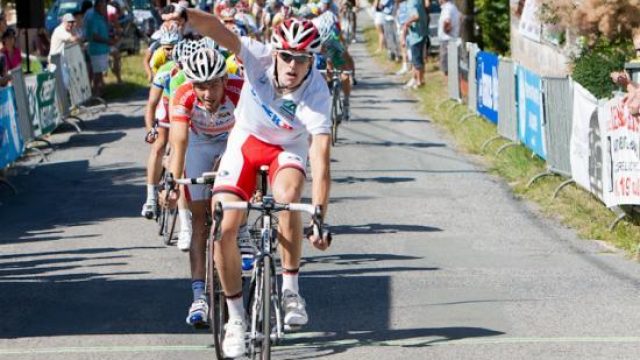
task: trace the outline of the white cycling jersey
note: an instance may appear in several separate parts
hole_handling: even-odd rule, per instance
[[[330,134],[331,124],[330,116],[331,104],[330,94],[324,78],[314,66],[300,88],[293,92],[282,95],[277,92],[274,77],[274,64],[271,46],[246,37],[241,37],[241,48],[240,57],[243,61],[245,72],[245,81],[235,113],[236,127],[245,131],[270,144],[285,145],[291,145],[302,142],[308,142],[308,135]]]

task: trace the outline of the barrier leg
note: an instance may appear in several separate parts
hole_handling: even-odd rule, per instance
[[[540,173],[531,178],[529,182],[527,183],[526,187],[529,188],[538,180],[544,177],[549,176],[554,176],[555,174],[550,171],[547,170],[547,171]]]
[[[517,145],[519,144],[514,142],[510,142],[508,143],[503,145],[497,150],[496,155],[496,156],[498,155],[508,148],[513,147],[519,146]]]
[[[105,111],[108,107],[107,101],[102,98],[97,96],[93,96],[88,100],[94,100],[98,102],[102,105],[104,105],[104,109]]]
[[[502,138],[500,135],[496,135],[491,138],[485,141],[481,146],[481,152],[484,152],[487,146],[493,142]]]
[[[68,117],[64,119],[63,118],[62,122],[71,126],[75,129],[77,133],[81,133],[82,131],[79,125],[75,122],[68,120],[72,117]]]
[[[609,226],[609,231],[613,231],[618,224],[625,218],[628,216],[626,213],[620,213],[622,214],[618,214],[616,218],[614,220]]]
[[[5,178],[1,176],[0,177],[0,185],[4,186],[10,189],[14,196],[15,195],[17,194],[17,191],[15,187]]]
[[[49,141],[45,139],[41,138],[37,138],[33,140],[32,143],[39,142],[43,143],[48,147],[52,149],[54,148],[53,144]]]
[[[553,194],[552,199],[558,198],[557,197],[558,195],[561,190],[567,186],[575,183],[575,180],[571,179],[569,179],[560,184],[556,189]]]
[[[467,114],[462,117],[459,121],[459,123],[463,123],[464,122],[468,119],[476,116],[476,114],[470,113],[472,114]]]
[[[84,120],[82,119],[78,116],[72,115],[70,115],[66,118],[75,120],[81,129],[84,128],[86,128]]]
[[[38,148],[34,147],[25,147],[25,154],[27,154],[27,156],[30,151],[34,152],[41,157],[41,160],[38,162],[47,162],[49,161],[47,156],[43,151]]]

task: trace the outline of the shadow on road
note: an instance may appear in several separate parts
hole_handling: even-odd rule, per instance
[[[342,184],[353,184],[358,183],[371,182],[385,184],[390,184],[415,181],[415,178],[411,177],[375,177],[369,178],[348,176],[346,177],[341,177],[333,178],[331,182]]]
[[[128,163],[118,163],[108,166],[90,167],[87,160],[45,164],[37,167],[27,176],[19,176],[13,179],[18,189],[18,195],[0,199],[3,204],[0,208],[0,218],[4,224],[12,224],[3,227],[0,237],[0,245],[41,241],[55,241],[67,238],[64,233],[56,228],[67,226],[80,226],[117,218],[138,216],[136,212],[144,192],[143,185],[133,185],[136,180],[145,175],[145,170]],[[73,235],[88,238],[99,236],[95,234]]]
[[[371,224],[351,225],[343,225],[331,226],[331,231],[337,235],[346,234],[354,235],[355,234],[387,234],[404,232],[402,233],[421,232],[440,232],[442,229],[435,227],[421,225],[389,224],[369,223]]]
[[[446,147],[447,145],[443,143],[421,142],[403,142],[381,141],[343,141],[340,145],[373,146],[396,147],[421,148]]]

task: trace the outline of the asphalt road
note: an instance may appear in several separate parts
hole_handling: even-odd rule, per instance
[[[534,207],[513,198],[507,186],[456,150],[449,140],[416,110],[416,102],[400,89],[400,79],[383,73],[359,44],[352,47],[359,67],[359,84],[352,97],[353,120],[341,127],[340,145],[332,153],[332,202],[329,219],[336,235],[333,247],[325,253],[306,247],[301,285],[312,321],[302,332],[290,335],[284,345],[273,350],[276,359],[539,359],[637,359],[640,345],[639,265],[595,242],[576,239],[575,233],[537,215]],[[47,163],[21,169],[21,175],[13,178],[20,192],[17,196],[0,196],[0,359],[213,359],[212,338],[205,332],[195,332],[183,323],[191,299],[187,256],[173,247],[164,247],[154,233],[154,224],[138,216],[144,197],[144,165],[149,147],[143,142],[142,117],[144,97],[110,105],[109,111],[89,120],[83,134],[61,133],[52,137],[58,148]]]

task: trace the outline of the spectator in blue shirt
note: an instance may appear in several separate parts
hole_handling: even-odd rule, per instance
[[[93,76],[93,94],[101,97],[104,86],[104,81],[103,74],[108,70],[109,64],[110,45],[114,45],[114,41],[109,36],[109,29],[107,19],[107,7],[106,0],[94,0],[94,9],[89,18],[85,19],[85,35],[86,39],[89,43],[88,51],[90,56],[91,68]]]
[[[428,16],[426,12],[423,0],[407,0],[407,9],[409,16],[403,27],[403,34],[402,38],[406,42],[406,46],[409,50],[413,67],[413,77],[406,86],[412,88],[417,88],[424,85],[424,52],[427,36],[428,38]]]

